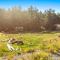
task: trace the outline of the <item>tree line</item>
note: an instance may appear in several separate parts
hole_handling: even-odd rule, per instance
[[[30,6],[27,10],[23,10],[19,7],[14,7],[7,10],[0,8],[0,32],[4,32],[9,33],[7,32],[12,33],[26,32],[35,32],[48,31],[55,31],[56,29],[56,24],[60,24],[60,13],[55,13],[55,10],[49,9],[44,11],[44,12],[38,10],[40,9],[35,8],[32,6]]]

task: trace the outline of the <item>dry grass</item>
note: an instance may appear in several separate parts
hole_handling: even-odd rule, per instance
[[[12,60],[12,59],[15,55],[25,53],[25,54],[28,53],[32,53],[31,55],[26,55],[25,58],[20,58],[17,60],[27,60],[28,59],[33,60],[42,60],[46,59],[47,60],[47,58],[45,57],[49,56],[49,54],[53,52],[57,53],[59,51],[60,47],[60,37],[58,37],[60,34],[60,33],[41,33],[43,34],[39,33],[32,33],[18,34],[6,34],[0,33],[0,57],[5,56],[7,56],[8,59]],[[19,50],[10,52],[7,47],[6,45],[7,41],[9,38],[16,38],[18,40],[23,40],[24,44],[24,45],[17,46],[16,44],[13,45],[15,49],[18,47],[19,47]],[[38,54],[38,51],[37,54],[33,53],[33,52],[37,51],[35,50],[40,50],[42,51]],[[27,58],[27,59],[26,59],[26,58]]]

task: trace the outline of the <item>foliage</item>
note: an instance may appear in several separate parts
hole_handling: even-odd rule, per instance
[[[56,26],[54,25],[59,24],[60,24],[60,13],[56,14],[58,13],[55,13],[55,11],[51,9],[47,10],[44,12],[43,13],[36,8],[35,8],[32,6],[30,6],[27,10],[23,10],[19,7],[14,7],[10,9],[7,10],[0,8],[0,32],[10,33],[14,33],[25,32],[34,32],[47,31],[52,31],[56,30]]]

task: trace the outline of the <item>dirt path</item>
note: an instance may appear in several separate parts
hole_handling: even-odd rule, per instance
[[[12,59],[13,60],[19,60],[17,59],[21,60],[19,59],[24,60],[34,60],[32,58],[32,54],[35,53],[33,54],[37,54],[41,51],[34,51],[36,52],[30,53],[23,53],[19,55],[15,55]],[[50,54],[50,57],[49,55],[48,60],[60,60],[60,55],[57,55],[60,54],[59,52],[58,54]],[[1,57],[3,58],[0,58],[0,60],[9,60],[5,57]]]
[[[16,60],[20,58],[20,59],[27,60],[32,60],[31,57],[32,57],[32,53],[27,53],[23,54],[14,56],[13,60]],[[60,55],[57,54],[60,54],[60,53],[56,54],[50,54],[50,57],[49,55],[48,60],[52,60],[50,59],[55,60],[60,60]],[[40,52],[32,52],[36,54]]]

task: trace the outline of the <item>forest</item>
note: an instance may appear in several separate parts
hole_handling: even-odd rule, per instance
[[[38,8],[31,6],[27,9],[25,10],[21,9],[21,7],[17,6],[10,8],[6,10],[7,9],[1,8],[0,9],[0,32],[10,33],[14,33],[25,32],[35,32],[48,31],[59,31],[60,29],[60,13],[56,13],[55,10],[51,9],[45,10],[44,12],[40,11],[39,10]]]

